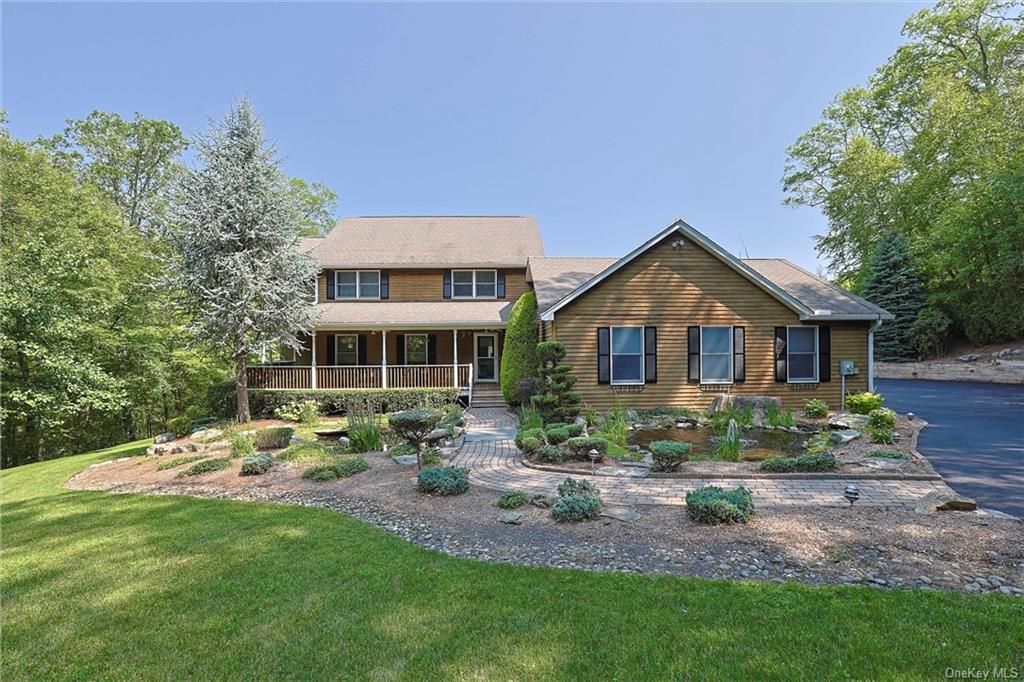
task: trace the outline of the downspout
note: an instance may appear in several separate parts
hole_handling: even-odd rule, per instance
[[[868,335],[867,374],[868,391],[874,394],[874,332],[882,326],[882,319],[880,315],[869,330]]]

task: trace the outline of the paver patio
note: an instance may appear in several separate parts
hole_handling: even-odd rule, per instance
[[[941,481],[896,480],[721,478],[686,479],[666,478],[631,479],[608,477],[592,477],[605,503],[611,505],[684,505],[686,493],[704,485],[716,485],[729,488],[741,485],[750,490],[758,506],[848,506],[842,494],[847,484],[854,483],[862,494],[857,506],[913,507],[917,500],[930,492],[951,490]],[[522,454],[513,442],[518,422],[513,414],[501,409],[475,409],[466,412],[467,437],[453,463],[469,469],[472,483],[499,491],[552,494],[568,474],[532,469],[522,463]]]

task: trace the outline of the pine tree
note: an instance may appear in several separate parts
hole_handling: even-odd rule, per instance
[[[874,334],[874,349],[876,359],[886,361],[912,361],[919,358],[913,333],[914,326],[919,314],[926,304],[926,296],[921,278],[911,259],[905,238],[897,232],[891,230],[878,244],[871,260],[863,291],[864,297],[892,313],[896,318],[883,324]]]
[[[216,347],[227,349],[234,364],[238,422],[250,420],[246,378],[247,356],[266,346],[282,345],[296,349],[300,347],[299,335],[312,329],[315,314],[312,305],[312,287],[317,267],[311,256],[299,251],[295,217],[297,213],[273,146],[263,138],[262,125],[248,101],[241,102],[193,143],[198,152],[199,166],[184,173],[174,193],[170,215],[169,233],[181,256],[168,267],[167,282],[179,291],[181,304],[190,320],[189,329]]]
[[[554,422],[569,421],[578,416],[581,397],[578,392],[573,392],[572,388],[579,379],[571,373],[573,369],[571,365],[561,363],[567,353],[562,343],[556,342],[541,342],[536,345],[539,364],[538,373],[541,384],[541,393],[532,398],[534,404],[541,412],[546,423]]]

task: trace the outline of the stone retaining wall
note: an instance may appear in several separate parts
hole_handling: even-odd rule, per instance
[[[980,360],[976,362],[915,362],[907,363],[875,362],[875,377],[882,379],[914,379],[1016,384],[1024,384],[1024,363],[1012,362],[1004,362],[994,363],[988,360]]]

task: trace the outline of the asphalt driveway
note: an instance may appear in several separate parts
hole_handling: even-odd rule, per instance
[[[929,425],[921,434],[918,448],[932,463],[954,490],[977,500],[979,506],[999,510],[1024,519],[1024,386],[1014,385],[889,379],[876,381],[876,388],[885,398],[884,405],[902,413],[912,412],[928,421]]]

